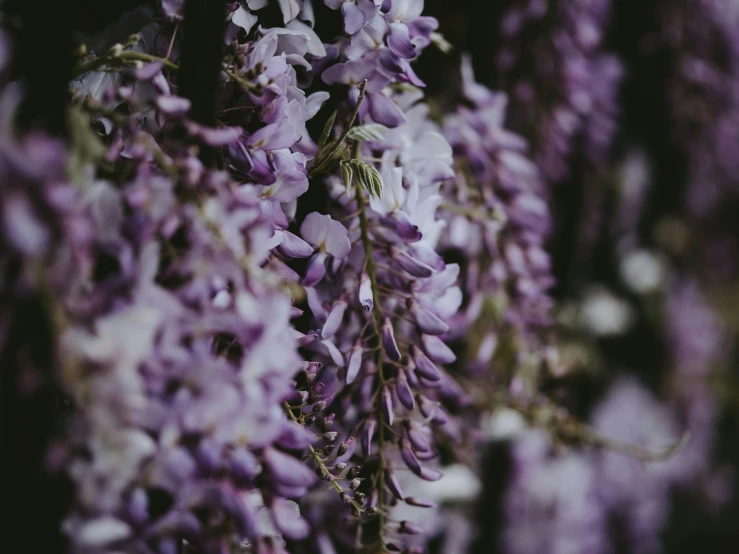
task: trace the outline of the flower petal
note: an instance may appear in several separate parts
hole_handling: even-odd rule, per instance
[[[291,258],[305,258],[311,256],[313,252],[313,248],[305,241],[288,231],[281,231],[283,238],[278,247],[281,253]]]
[[[446,364],[452,363],[456,360],[456,356],[453,352],[442,340],[435,336],[424,334],[422,337],[422,342],[425,350],[430,359],[437,363]]]
[[[386,317],[383,321],[381,331],[383,348],[390,359],[394,361],[399,361],[401,357],[394,335],[394,332],[391,320]]]

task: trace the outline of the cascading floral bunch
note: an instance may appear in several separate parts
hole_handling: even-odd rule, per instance
[[[500,20],[500,44],[497,54],[499,82],[511,91],[512,119],[517,130],[532,138],[534,158],[546,182],[554,183],[566,180],[570,175],[572,158],[583,157],[589,164],[600,166],[605,163],[615,131],[618,112],[618,88],[624,71],[617,57],[608,53],[604,45],[606,29],[610,17],[611,5],[610,0],[579,0],[572,2],[553,0],[528,0],[508,4]]]
[[[469,263],[466,268],[465,289],[469,297],[464,317],[460,318],[459,336],[463,336],[472,329],[479,340],[468,339],[468,346],[479,348],[471,356],[469,369],[475,372],[490,368],[498,342],[508,328],[514,330],[514,340],[520,341],[516,349],[516,356],[545,353],[546,336],[550,326],[551,301],[548,292],[553,283],[548,252],[544,249],[551,225],[548,208],[537,168],[527,157],[527,144],[524,138],[504,128],[507,100],[506,94],[492,92],[474,81],[470,61],[465,59],[462,66],[462,90],[471,107],[462,107],[445,119],[444,131],[456,153],[457,173],[446,189],[449,230],[447,237],[449,246],[463,251]],[[501,323],[495,329],[489,322],[497,320]]]
[[[306,0],[211,3],[225,16],[215,125],[202,116],[202,99],[185,85],[189,4],[167,0],[137,35],[103,53],[80,50],[72,86],[78,138],[70,148],[39,133],[17,134],[11,116],[24,91],[11,83],[3,88],[2,156],[8,184],[2,191],[3,246],[21,270],[12,286],[44,295],[56,326],[54,375],[71,409],[64,430],[51,446],[53,466],[71,477],[75,498],[62,526],[75,552],[227,552],[235,548],[262,554],[285,551],[286,542],[310,541],[321,549],[359,547],[371,552],[422,551],[425,526],[392,518],[390,508],[398,503],[429,510],[435,503],[403,493],[404,469],[426,481],[440,480],[439,447],[448,455],[476,438],[466,426],[470,398],[448,369],[457,357],[449,342],[465,296],[459,283],[460,265],[445,262],[441,252],[450,230],[438,213],[446,184],[457,178],[451,140],[476,177],[493,179],[485,165],[491,149],[476,151],[478,136],[465,133],[464,124],[483,136],[488,132],[459,114],[442,127],[429,118],[421,82],[410,63],[437,39],[437,20],[423,15],[423,0],[326,0],[324,8]],[[525,218],[546,219],[533,174],[517,142],[502,135],[510,166],[505,170],[506,246],[485,253],[492,265],[477,269],[519,298],[508,314],[524,327],[546,321],[547,265],[539,250],[543,228]],[[344,25],[334,43],[324,43],[313,29],[318,12],[339,11]],[[501,132],[497,97],[486,91],[478,103],[496,132]],[[312,136],[307,130],[325,102],[336,110]],[[334,495],[305,495],[321,481]],[[337,510],[345,525],[329,525]],[[505,258],[504,277],[493,269]],[[479,286],[470,279],[466,293]]]

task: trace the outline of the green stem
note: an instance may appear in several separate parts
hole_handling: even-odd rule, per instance
[[[311,446],[309,446],[309,453],[314,463],[321,473],[321,477],[325,480],[331,474],[326,466],[324,461],[315,449]],[[283,405],[285,411],[292,421],[302,426],[302,424],[292,411],[294,407],[290,406],[288,402],[284,402]],[[335,479],[329,483],[340,495],[347,494],[345,489],[339,484],[338,480]],[[356,513],[363,513],[364,509],[353,499],[349,503]]]
[[[335,143],[331,146],[330,150],[315,163],[308,173],[309,178],[315,175],[331,158],[345,140],[353,125],[357,117],[361,105],[363,101],[367,84],[367,80],[363,80],[359,87],[359,95],[354,109],[346,127]]]
[[[164,58],[159,57],[144,53],[126,50],[116,55],[110,55],[98,57],[80,65],[75,70],[74,77],[78,77],[83,74],[97,70],[107,65],[115,65],[124,62],[138,61],[145,62],[161,62],[165,68],[175,71],[179,70],[179,66]]]
[[[355,195],[359,214],[361,238],[365,253],[364,267],[370,281],[373,300],[372,318],[374,323],[373,330],[377,346],[375,353],[375,362],[381,389],[386,383],[383,366],[384,365],[381,333],[382,323],[382,314],[379,301],[379,288],[376,273],[376,267],[372,251],[372,245],[369,233],[369,223],[366,213],[366,202],[364,198],[363,191],[360,186],[356,186]],[[378,452],[380,465],[377,478],[378,500],[378,530],[382,551],[384,551],[385,502],[384,479],[384,473],[386,466],[384,455],[385,420],[381,405],[381,394],[377,394],[378,404],[376,410],[379,424],[378,435]],[[359,159],[360,141],[355,141],[352,150],[352,159]]]
[[[257,89],[257,87],[248,81],[245,80],[226,67],[224,66],[222,69],[224,73],[245,91],[252,91]]]
[[[124,51],[117,55],[108,55],[95,58],[77,67],[74,74],[75,78],[80,76],[86,73],[98,70],[108,65],[119,65],[123,62],[139,61],[146,62],[161,62],[165,68],[174,71],[179,71],[180,67],[167,59],[139,52],[129,51]],[[225,74],[245,90],[253,90],[255,87],[249,82],[240,77],[224,65],[222,69]]]
[[[440,209],[464,216],[473,221],[480,223],[485,223],[491,220],[503,220],[504,216],[501,214],[494,211],[489,212],[481,208],[468,209],[464,207],[449,203],[442,203],[439,207]]]
[[[531,403],[524,403],[511,400],[503,403],[508,407],[517,411],[534,426],[545,429],[555,438],[565,443],[586,444],[625,454],[643,462],[654,462],[667,460],[679,453],[690,440],[691,434],[687,431],[674,443],[662,449],[654,450],[641,446],[606,437],[571,416],[563,410],[548,400]]]

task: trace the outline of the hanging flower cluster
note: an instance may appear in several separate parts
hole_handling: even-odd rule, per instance
[[[472,108],[462,107],[445,119],[444,132],[455,150],[458,172],[447,188],[449,233],[447,239],[451,247],[462,250],[470,261],[465,282],[469,300],[464,319],[466,325],[459,330],[460,337],[479,320],[486,329],[474,357],[474,366],[479,369],[490,365],[500,332],[509,326],[535,349],[543,344],[550,321],[551,300],[547,292],[552,285],[549,256],[544,247],[550,228],[549,213],[537,167],[527,158],[527,144],[524,138],[504,128],[507,103],[506,94],[492,92],[474,81],[470,61],[465,58],[462,68],[462,89]],[[491,315],[496,313],[502,324],[496,329],[490,328]]]
[[[434,502],[403,494],[404,470],[430,483],[441,478],[438,445],[451,452],[475,438],[460,420],[471,401],[447,368],[457,360],[449,340],[465,296],[459,284],[460,265],[445,262],[441,245],[454,240],[438,212],[447,186],[457,179],[468,204],[482,200],[465,193],[450,141],[470,165],[473,175],[503,188],[485,193],[484,208],[503,210],[511,223],[492,223],[507,238],[501,249],[471,250],[480,280],[517,297],[508,317],[524,327],[546,325],[547,264],[539,251],[548,216],[520,141],[501,129],[499,98],[485,89],[478,105],[490,128],[478,128],[475,114],[452,116],[443,128],[430,119],[421,81],[410,64],[436,39],[437,20],[423,15],[422,0],[325,1],[324,18],[337,11],[343,24],[334,43],[324,43],[313,30],[316,15],[311,1],[249,1],[224,5],[225,29],[215,127],[190,117],[194,99],[180,95],[179,78],[186,59],[188,3],[166,2],[139,34],[105,52],[81,52],[72,84],[81,137],[89,147],[72,168],[64,144],[29,134],[16,139],[10,118],[22,92],[8,85],[3,94],[3,155],[10,184],[2,193],[4,237],[22,269],[15,286],[53,294],[53,317],[58,318],[56,377],[72,408],[65,431],[54,446],[54,463],[74,481],[74,505],[63,526],[75,552],[178,552],[183,546],[196,552],[282,552],[287,541],[358,545],[370,551],[420,551],[425,526],[391,517],[391,507],[399,503],[428,510]],[[508,159],[503,183],[492,167],[501,132],[501,159]],[[321,480],[329,493],[306,496]],[[266,26],[261,20],[273,22],[277,7],[284,26]],[[314,135],[310,121],[321,112],[322,123]],[[344,522],[337,527],[318,521],[337,516]],[[491,132],[494,145],[476,144]]]
[[[602,165],[606,160],[617,124],[618,108],[618,91],[623,71],[618,58],[606,52],[604,45],[606,27],[610,18],[611,4],[609,0],[578,0],[573,2],[554,0],[529,0],[510,4],[500,20],[500,46],[497,53],[500,80],[511,92],[514,127],[533,139],[534,158],[546,182],[561,182],[569,177],[572,160],[580,155],[591,164]]]

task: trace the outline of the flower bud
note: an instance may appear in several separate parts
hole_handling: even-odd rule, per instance
[[[413,243],[421,240],[424,234],[419,230],[418,226],[414,224],[410,217],[403,211],[399,211],[394,214],[392,221],[394,224],[399,237],[406,243]]]
[[[413,534],[411,535],[421,534],[424,532],[422,528],[415,524],[411,523],[407,521],[401,521],[399,529],[399,532],[405,534]]]
[[[332,413],[325,417],[323,423],[322,422],[322,427],[324,431],[328,431],[331,427],[333,424],[335,417],[335,415],[336,414]]]
[[[415,320],[419,328],[425,333],[429,335],[441,335],[445,333],[449,330],[449,326],[435,314],[423,307],[416,301],[412,299],[409,299],[408,304],[409,311]]]
[[[337,455],[340,456],[344,455],[349,449],[353,441],[353,437],[348,437],[340,446],[338,450]],[[346,467],[346,464],[343,464],[344,467]],[[337,468],[340,464],[337,464]]]
[[[184,116],[190,109],[191,103],[188,99],[176,96],[158,96],[155,102],[158,110],[163,113],[173,116]]]
[[[364,479],[356,478],[350,482],[350,489],[352,490],[356,490],[360,485],[363,480]]]
[[[422,395],[419,395],[419,401],[421,413],[427,418],[428,418],[433,422],[437,424],[443,424],[447,422],[448,418],[437,402],[434,402]]]
[[[412,451],[409,444],[407,440],[403,439],[400,444],[400,453],[403,460],[407,467],[415,474],[420,475],[421,473],[421,468],[420,464],[418,460]]]
[[[434,271],[431,267],[417,260],[404,251],[396,247],[392,247],[391,252],[391,256],[394,262],[405,271],[414,277],[425,278],[433,275]]]
[[[321,398],[322,396],[325,385],[321,382],[314,384],[311,390],[309,396],[310,402],[314,402]]]
[[[307,426],[311,426],[315,424],[316,420],[316,416],[312,415],[305,417],[305,425]]]
[[[415,363],[412,358],[408,360],[406,374],[407,379],[410,387],[414,389],[418,389],[422,387],[418,376],[416,372],[416,367]]]
[[[388,425],[392,426],[394,420],[394,416],[392,400],[392,395],[390,390],[388,386],[384,385],[381,391],[381,409],[384,416]]]
[[[357,377],[361,367],[363,352],[362,342],[358,340],[352,348],[348,364],[346,378],[346,383],[351,384]]]
[[[400,500],[404,500],[403,493],[398,481],[393,472],[391,468],[386,468],[384,473],[385,477],[385,483],[388,488],[393,495]]]
[[[393,327],[390,319],[386,317],[383,321],[381,331],[383,348],[390,359],[394,361],[399,361],[401,357],[397,344],[395,340]]]
[[[327,405],[326,401],[322,400],[321,400],[314,405],[312,411],[314,413],[322,411],[326,406]]]
[[[424,378],[430,381],[439,381],[441,378],[440,370],[436,366],[422,351],[422,350],[415,345],[411,346],[411,355],[416,368],[417,373]]]
[[[427,508],[434,508],[438,505],[430,501],[414,498],[416,497],[406,497],[405,502],[411,506]]]
[[[344,462],[340,462],[335,465],[335,469],[340,472],[344,470],[347,466],[348,464]],[[342,444],[339,450],[341,452],[341,448],[347,443],[343,443],[345,444]],[[348,444],[346,449],[348,450]],[[352,438],[350,437],[349,441]]]
[[[359,295],[359,299],[360,303],[365,310],[365,311],[370,312],[373,308],[374,303],[371,285],[371,281],[369,277],[366,273],[362,273],[360,277]]]
[[[409,410],[413,410],[415,407],[415,401],[404,371],[402,370],[398,370],[395,387],[397,396],[402,405]]]
[[[315,374],[322,368],[323,364],[320,362],[304,362],[302,369],[308,373]]]
[[[302,283],[304,287],[312,287],[319,283],[324,277],[326,270],[325,264],[327,257],[324,252],[316,252],[310,257]]]
[[[354,496],[355,500],[359,503],[363,505],[365,501],[366,496],[365,493],[357,491]]]
[[[356,477],[361,473],[362,467],[363,466],[357,465],[352,467],[349,471],[347,475],[347,478],[352,479]]]
[[[347,306],[347,302],[340,300],[335,302],[330,312],[322,329],[321,335],[322,339],[327,339],[333,337],[338,330],[342,322]]]
[[[431,460],[437,457],[438,457],[438,453],[437,453],[432,450],[429,450],[424,452],[422,451],[416,451],[415,453],[417,458],[421,461],[426,461]]]
[[[436,336],[425,334],[422,337],[422,341],[425,351],[430,359],[437,363],[444,364],[448,364],[453,362],[456,360],[456,356],[450,348],[440,339]]]
[[[423,479],[427,481],[436,481],[440,479],[443,475],[443,473],[437,470],[432,469],[427,467],[423,467],[419,476]]]
[[[369,418],[365,424],[362,435],[362,446],[365,456],[369,457],[371,454],[371,445],[376,425],[376,422],[374,418]]]
[[[333,431],[331,432],[327,432],[323,434],[323,438],[325,441],[332,442],[335,440],[338,435],[338,433]]]
[[[302,347],[313,342],[317,339],[317,334],[313,332],[302,336],[298,339],[298,346]]]
[[[406,423],[406,434],[413,448],[417,451],[425,452],[430,450],[430,446],[425,436],[415,423],[408,421]]]

